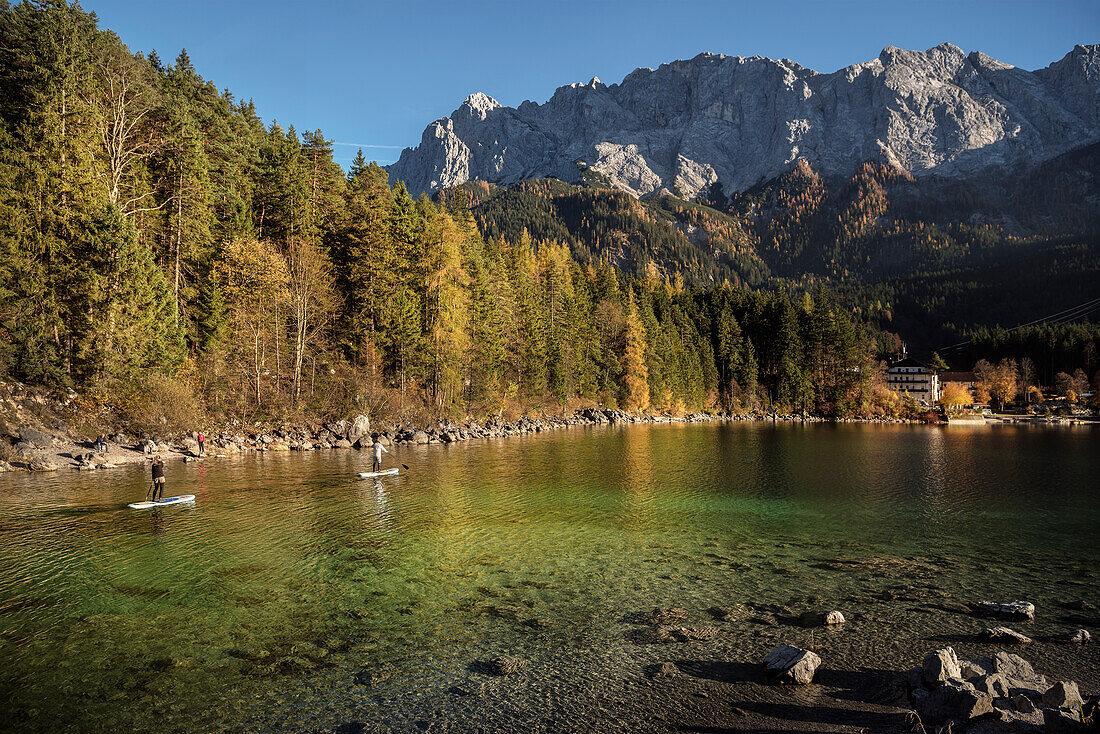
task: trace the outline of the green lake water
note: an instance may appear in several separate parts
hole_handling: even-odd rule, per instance
[[[357,480],[370,456],[354,451],[264,454],[168,466],[168,494],[195,493],[195,505],[134,512],[124,505],[144,496],[148,466],[42,475],[0,474],[0,729],[23,731],[360,731],[360,722],[419,731],[436,716],[459,722],[553,720],[564,729],[590,715],[664,651],[631,643],[625,614],[658,606],[682,606],[704,625],[708,606],[739,603],[837,607],[854,618],[844,633],[822,643],[840,665],[898,666],[975,623],[879,599],[884,592],[958,601],[1028,599],[1038,606],[1035,654],[1058,672],[1087,679],[1100,669],[1096,650],[1042,644],[1042,636],[1083,624],[1062,606],[1081,599],[1100,606],[1100,430],[1017,427],[799,426],[736,423],[567,429],[529,437],[394,449],[392,456],[412,469],[395,478]],[[744,623],[723,627],[723,641],[707,654],[753,659],[777,640],[805,643],[805,630]],[[492,697],[501,684],[470,664],[503,652],[528,660],[526,675],[507,696]],[[466,693],[486,687],[492,710],[477,712]]]

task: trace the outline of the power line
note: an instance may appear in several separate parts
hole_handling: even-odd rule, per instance
[[[1096,298],[1060,311],[1007,329],[1005,333],[1010,333],[1019,329],[1044,323],[1066,323],[1080,318],[1100,308],[1100,298]],[[937,349],[937,353],[943,353],[964,347],[972,343],[972,339]]]

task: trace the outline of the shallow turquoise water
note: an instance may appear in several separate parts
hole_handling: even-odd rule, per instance
[[[169,466],[168,494],[194,493],[196,505],[135,513],[124,506],[145,493],[148,467],[0,477],[0,726],[21,730],[329,730],[352,718],[411,728],[425,708],[450,706],[445,691],[476,679],[469,663],[502,652],[520,654],[548,673],[515,696],[518,708],[568,710],[578,690],[632,674],[647,653],[624,641],[623,614],[660,605],[699,610],[730,602],[785,603],[793,597],[868,610],[869,595],[898,584],[964,601],[981,597],[1026,598],[1049,610],[1070,599],[1098,600],[1100,430],[709,424],[572,429],[523,438],[395,449],[394,456],[412,470],[396,478],[357,480],[370,458],[355,451],[271,454]],[[895,662],[915,654],[930,623],[889,609],[867,617],[888,620],[898,639],[837,643],[836,655]],[[1094,670],[1096,654],[1077,659],[1054,649],[1050,660],[1073,671]]]

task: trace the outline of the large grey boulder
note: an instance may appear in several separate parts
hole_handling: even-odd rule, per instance
[[[360,414],[354,418],[349,428],[346,436],[348,440],[354,442],[361,437],[370,433],[370,423],[368,418],[365,414]]]
[[[1049,687],[1045,677],[1035,671],[1029,662],[1015,654],[1004,652],[998,652],[993,657],[992,672],[1001,674],[1008,680],[1011,689],[1027,689],[1041,693]]]
[[[50,434],[34,429],[24,428],[20,430],[19,437],[21,441],[43,449],[53,446],[53,438]]]
[[[962,673],[956,653],[952,647],[947,647],[935,651],[926,656],[922,663],[923,680],[929,684],[936,684],[951,680],[962,680]]]
[[[802,685],[809,684],[812,680],[816,670],[821,663],[821,658],[813,652],[790,645],[783,645],[769,652],[763,662],[764,671],[767,678],[772,681]]]
[[[1043,708],[1043,723],[1044,731],[1048,734],[1068,734],[1085,731],[1085,727],[1082,721],[1082,715],[1080,709],[1064,708]]]
[[[914,706],[922,721],[936,723],[951,721],[963,724],[976,717],[992,712],[993,708],[993,697],[986,693],[978,690],[971,683],[960,680],[947,680],[928,689],[918,689],[913,692]]]
[[[28,462],[27,466],[30,471],[37,472],[56,471],[59,467],[47,458],[42,456],[35,456]]]
[[[1082,706],[1084,702],[1076,682],[1068,681],[1060,681],[1049,688],[1042,696],[1043,705],[1057,708],[1062,707],[1066,707],[1070,708]]]
[[[1003,675],[994,673],[970,681],[977,690],[984,692],[994,698],[1003,698],[1009,696],[1010,690],[1007,679]]]
[[[417,430],[413,435],[411,439],[412,443],[420,445],[427,444],[430,442],[430,438],[426,432]]]

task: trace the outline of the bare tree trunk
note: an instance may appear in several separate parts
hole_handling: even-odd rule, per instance
[[[181,246],[182,238],[182,211],[183,189],[183,172],[181,167],[179,179],[179,185],[177,193],[177,225],[176,230],[175,253],[174,296],[176,307],[176,314],[175,321],[178,326],[180,308],[179,303],[180,275]]]
[[[262,323],[261,307],[257,304],[256,320],[254,326],[254,361],[255,381],[256,401],[258,409],[262,404],[260,383],[261,375],[261,361],[260,334]]]

